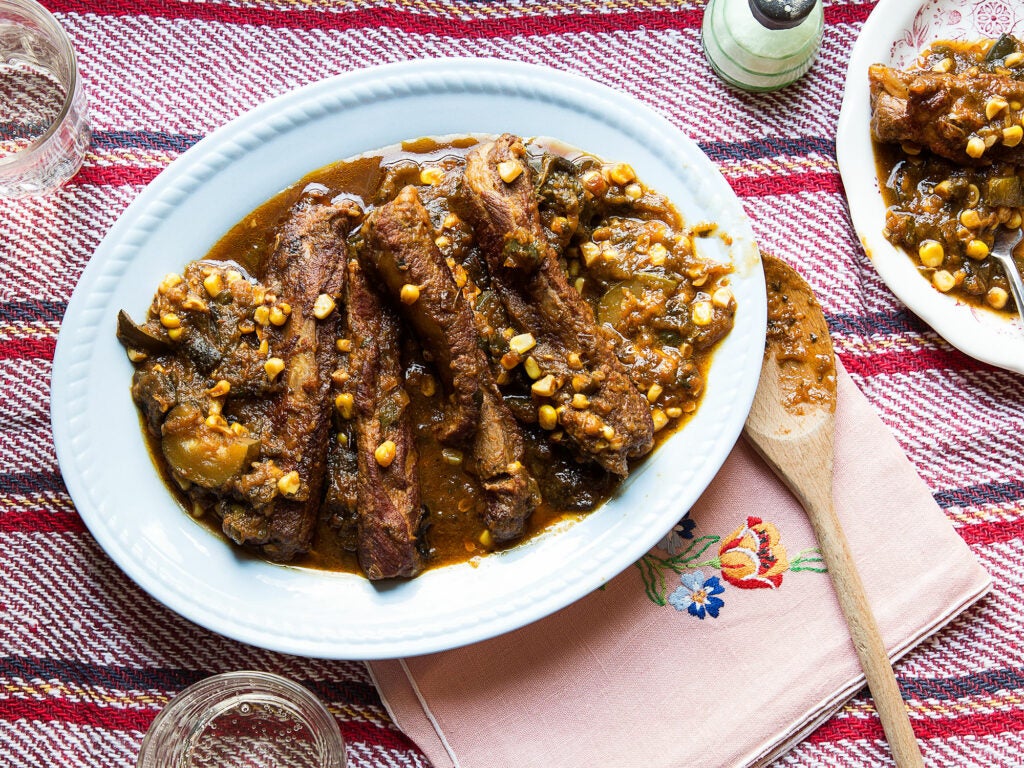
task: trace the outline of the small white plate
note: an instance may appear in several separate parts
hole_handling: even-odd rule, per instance
[[[515,629],[555,611],[595,589],[637,560],[686,512],[720,468],[740,432],[756,388],[764,344],[766,305],[762,269],[750,226],[735,195],[705,155],[668,122],[629,97],[589,81],[552,70],[494,60],[438,60],[383,66],[320,82],[275,99],[219,129],[171,164],[130,206],[92,257],[68,306],[57,345],[52,378],[52,419],[58,458],[68,488],[83,519],[103,549],[141,587],[176,612],[213,631],[261,647],[308,656],[360,659],[398,657],[448,649]],[[689,221],[714,220],[734,239],[728,254],[735,267],[733,286],[738,303],[735,328],[715,355],[703,402],[694,420],[630,477],[616,497],[578,523],[482,561],[432,570],[411,581],[377,586],[358,576],[276,566],[243,555],[191,520],[171,497],[149,459],[129,391],[132,369],[114,335],[117,310],[142,317],[161,277],[200,257],[242,216],[300,177],[331,162],[410,138],[458,133],[499,133],[506,130],[526,136],[552,136],[611,160],[628,160],[647,183],[670,196]]]
[[[889,243],[882,234],[886,212],[876,171],[870,132],[868,67],[876,62],[903,69],[911,65],[920,51],[936,39],[969,40],[998,37],[1004,31],[1024,37],[1024,7],[1019,0],[930,0],[922,5],[901,0],[881,0],[866,21],[852,51],[837,133],[837,157],[854,227],[873,265],[890,290],[949,343],[978,360],[1018,372],[1024,372],[1024,328],[1020,319],[977,308],[938,291],[921,275],[909,255]]]

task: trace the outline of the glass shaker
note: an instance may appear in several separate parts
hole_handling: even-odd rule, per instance
[[[709,0],[704,13],[702,29],[702,41],[706,57],[716,73],[729,84],[748,91],[772,91],[790,84],[806,73],[812,65],[820,45],[824,24],[821,3],[816,0]]]

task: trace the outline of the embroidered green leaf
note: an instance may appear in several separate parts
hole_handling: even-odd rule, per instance
[[[799,552],[795,558],[790,561],[790,571],[799,572],[804,572],[827,573],[827,568],[818,548],[811,548]]]
[[[646,555],[635,563],[640,571],[645,587],[646,594],[651,601],[660,606],[666,605],[665,596],[665,582],[663,572],[655,561],[658,560],[650,555]]]

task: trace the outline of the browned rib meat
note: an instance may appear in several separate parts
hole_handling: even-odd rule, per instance
[[[519,332],[530,332],[537,342],[531,353],[543,374],[537,385],[551,384],[552,394],[540,398],[557,406],[559,424],[582,453],[591,457],[612,473],[627,475],[629,458],[646,455],[653,446],[653,424],[648,404],[631,381],[614,353],[613,344],[596,322],[591,308],[569,283],[543,233],[524,146],[517,137],[507,135],[473,150],[466,159],[465,179],[467,191],[465,213],[477,234],[491,274],[492,288],[498,294],[509,317]],[[509,184],[499,174],[500,163],[517,163],[524,171]],[[585,408],[573,407],[572,400],[577,391],[588,399]]]
[[[429,216],[413,186],[406,186],[393,201],[377,209],[368,216],[363,228],[368,246],[358,254],[363,264],[386,288],[389,296],[413,326],[423,346],[428,349],[446,386],[449,400],[440,438],[447,442],[466,439],[474,433],[480,415],[481,373],[486,371],[486,358],[482,355],[470,308],[455,283],[442,255],[435,244]],[[419,297],[411,303],[401,297],[405,286],[419,292]]]
[[[986,106],[993,97],[999,97],[1008,102],[1024,102],[1024,81],[984,74],[975,76],[918,72],[905,72],[877,64],[869,67],[869,76],[872,112],[871,130],[875,139],[882,142],[912,142],[962,165],[981,165],[999,161],[1018,163],[1024,162],[1024,141],[1011,147],[1003,143],[1004,114],[1000,112],[990,120],[986,114]],[[968,155],[966,150],[968,142],[973,136],[984,139],[990,135],[995,139],[978,159]]]
[[[402,385],[398,318],[373,294],[357,261],[349,262],[347,312],[352,350],[349,361],[351,376],[355,381],[354,410],[358,468],[358,557],[363,570],[371,580],[417,574],[423,565],[417,544],[423,516],[417,473],[417,457],[408,410],[408,396]],[[374,453],[386,443],[394,449],[389,462],[384,467]]]
[[[448,416],[442,439],[472,440],[472,468],[484,487],[486,498],[485,524],[497,541],[506,541],[523,534],[527,520],[540,501],[536,483],[522,463],[524,447],[522,434],[497,389],[478,335],[472,309],[457,286],[434,240],[429,217],[414,187],[408,186],[391,202],[371,213],[364,226],[368,247],[359,253],[373,273],[378,277],[411,324],[425,349],[432,355],[449,396]],[[401,301],[403,286],[417,285],[419,295],[411,304]]]
[[[291,305],[290,317],[271,341],[271,354],[284,362],[283,376],[288,386],[267,402],[263,458],[269,460],[256,465],[249,478],[238,485],[253,506],[228,504],[223,515],[223,529],[236,543],[258,547],[271,559],[285,561],[307,550],[312,536],[321,499],[330,423],[329,376],[334,364],[338,321],[337,311],[320,321],[313,314],[314,303],[321,294],[339,297],[343,289],[346,254],[345,235],[361,214],[351,202],[332,204],[310,194],[296,204],[282,226],[279,241],[265,268],[264,281],[277,286],[280,298]],[[298,472],[299,488],[288,495],[278,489],[275,478]]]

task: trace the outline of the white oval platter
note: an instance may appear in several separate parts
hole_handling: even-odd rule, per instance
[[[736,196],[706,156],[666,120],[629,97],[582,78],[539,67],[493,60],[448,59],[381,66],[315,83],[272,100],[222,127],[178,158],[141,193],[107,235],[86,268],[68,306],[57,345],[52,380],[52,419],[59,464],[76,507],[101,547],[142,588],[175,612],[219,634],[271,650],[324,658],[377,659],[435,652],[495,636],[550,614],[600,586],[636,561],[682,517],[720,468],[739,434],[755,392],[763,349],[766,307],[761,265],[749,223]],[[695,418],[631,476],[613,499],[579,522],[478,562],[433,569],[410,581],[376,586],[359,576],[272,565],[240,554],[189,518],[170,495],[148,457],[129,389],[132,369],[114,335],[118,309],[142,316],[161,277],[204,255],[231,226],[264,201],[309,172],[340,159],[416,137],[507,131],[526,136],[550,136],[608,159],[629,161],[646,183],[670,196],[689,221],[714,220],[733,238],[718,256],[732,259],[738,309],[735,328],[716,353],[703,402]]]

